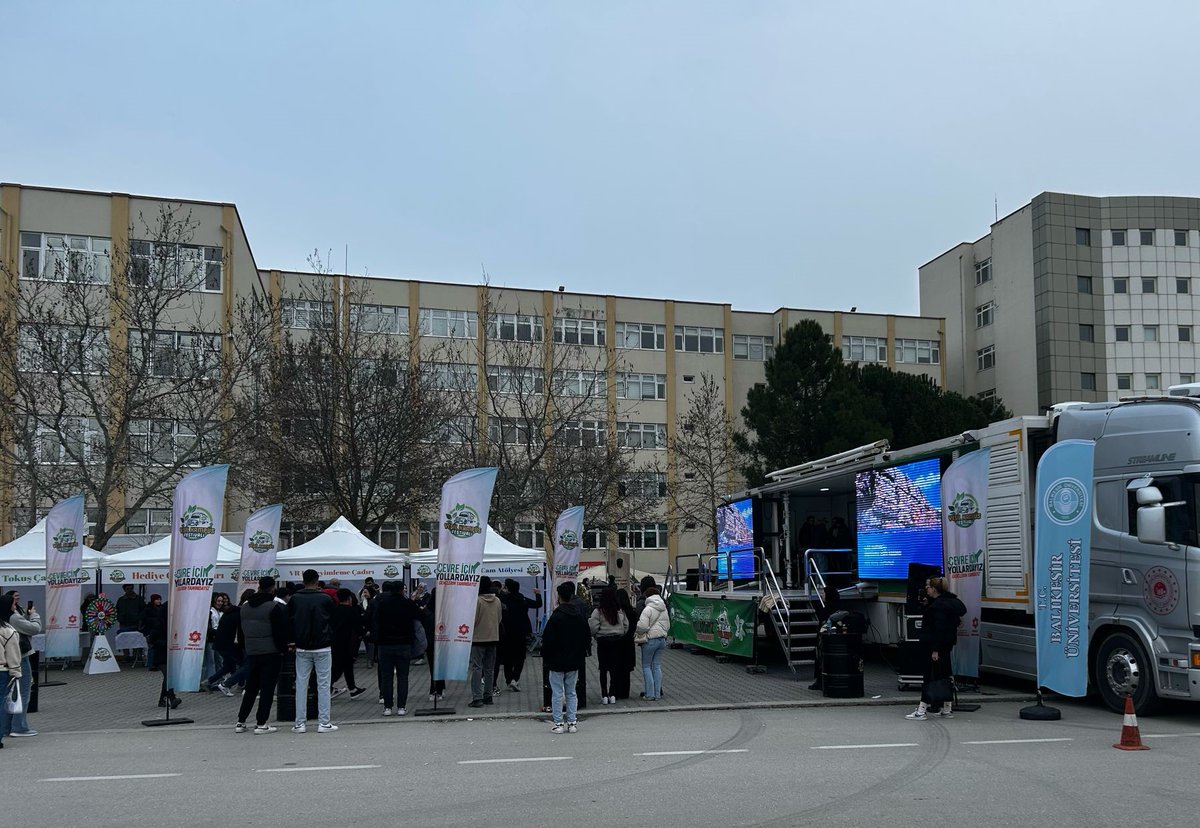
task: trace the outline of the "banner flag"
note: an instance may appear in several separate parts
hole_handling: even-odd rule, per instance
[[[282,514],[282,504],[277,504],[262,508],[250,515],[244,527],[238,579],[239,595],[234,596],[235,605],[240,598],[240,593],[246,589],[257,589],[259,578],[265,576],[278,577],[279,573],[276,564],[280,523]]]
[[[1094,442],[1089,440],[1066,440],[1052,446],[1039,461],[1037,469],[1037,503],[1034,560],[1035,618],[1039,685],[1064,695],[1080,697],[1087,693],[1088,606],[1091,528],[1093,509],[1092,499]]]
[[[951,654],[953,675],[978,678],[979,673],[980,651],[979,629],[986,543],[988,472],[991,449],[984,448],[964,455],[950,465],[941,479],[941,501],[943,505],[944,569],[950,590],[959,597],[966,609],[957,632],[957,641]]]
[[[187,475],[176,485],[172,511],[169,598],[169,628],[166,683],[168,689],[187,692],[198,692],[204,657],[205,633],[209,625],[209,612],[222,523],[228,464],[202,468]]]
[[[580,549],[582,542],[584,515],[584,506],[572,506],[561,512],[556,521],[554,535],[553,575],[551,579],[547,604],[547,616],[558,604],[557,588],[560,583],[578,581]]]
[[[80,626],[81,584],[89,579],[88,574],[82,567],[82,545],[86,530],[85,503],[83,495],[59,501],[49,512],[45,525],[46,579],[46,597],[45,658],[78,658],[80,654]]]
[[[434,680],[467,680],[479,585],[491,496],[497,473],[497,468],[476,468],[459,473],[445,483],[442,490],[436,581],[436,595]]]
[[[670,635],[677,641],[727,654],[749,658],[754,657],[754,636],[757,605],[749,600],[715,599],[675,592],[670,598]]]

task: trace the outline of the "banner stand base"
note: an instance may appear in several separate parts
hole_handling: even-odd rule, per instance
[[[142,720],[141,725],[149,727],[168,726],[172,725],[193,724],[194,720],[184,717],[181,718]]]
[[[953,706],[953,710],[955,713],[964,712],[976,712],[981,709],[981,705],[974,703],[959,703],[955,702]]]
[[[435,707],[415,710],[413,715],[417,717],[445,715],[452,715],[456,712],[455,708],[439,708]]]
[[[1019,712],[1019,716],[1022,720],[1039,721],[1057,721],[1061,719],[1061,711],[1056,708],[1045,706],[1042,701],[1042,696],[1039,689],[1037,704],[1022,708]]]
[[[64,681],[42,681],[38,683],[39,688],[55,687],[60,686],[64,686],[68,683]]]

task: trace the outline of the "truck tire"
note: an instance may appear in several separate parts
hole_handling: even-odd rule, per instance
[[[1134,633],[1122,630],[1109,633],[1098,645],[1093,670],[1093,684],[1106,706],[1115,712],[1123,713],[1127,693],[1132,695],[1135,710],[1138,715],[1152,715],[1162,703],[1155,690],[1154,677],[1154,665],[1147,656],[1141,643]]]

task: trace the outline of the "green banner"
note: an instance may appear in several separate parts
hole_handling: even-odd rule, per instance
[[[754,654],[755,621],[757,604],[749,600],[737,600],[726,598],[711,598],[679,593],[670,596],[670,635],[678,641],[691,644],[726,654],[752,658]]]

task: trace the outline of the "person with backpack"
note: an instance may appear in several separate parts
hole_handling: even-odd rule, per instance
[[[642,695],[647,700],[656,700],[661,696],[662,680],[661,659],[666,646],[669,629],[669,615],[659,587],[653,585],[643,588],[645,606],[639,618],[635,635],[635,643],[641,646],[643,675],[645,688]]]
[[[926,657],[926,665],[923,677],[921,700],[916,710],[904,717],[910,720],[923,721],[927,719],[927,711],[941,718],[953,718],[951,701],[940,698],[935,700],[930,687],[936,682],[949,682],[951,675],[951,652],[956,643],[958,628],[966,611],[965,605],[953,592],[949,591],[947,581],[944,577],[933,577],[926,581],[925,592],[928,602],[925,609],[919,639]]]

